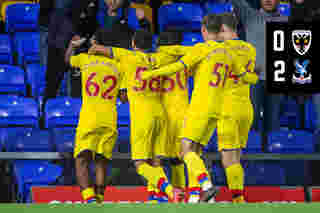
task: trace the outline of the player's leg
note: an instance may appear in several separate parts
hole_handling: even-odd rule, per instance
[[[168,120],[164,117],[158,117],[155,121],[155,128],[153,129],[152,140],[154,145],[153,146],[153,154],[154,152],[153,165],[154,167],[158,168],[160,173],[166,176],[162,176],[162,181],[161,185],[158,185],[158,189],[162,192],[166,194],[168,198],[173,200],[174,196],[173,190],[173,186],[169,183],[169,179],[166,175],[165,171],[163,167],[165,166],[163,163],[162,159],[166,159],[171,156],[170,155],[171,151],[168,150],[172,148],[169,143],[168,138]]]
[[[109,164],[110,161],[103,156],[104,155],[97,154],[95,157],[95,165],[96,183],[96,187],[95,189],[97,201],[98,203],[102,203],[104,200],[104,194],[106,186],[107,186],[106,179],[107,173],[106,175],[107,168]]]
[[[97,153],[95,157],[95,163],[96,185],[96,192],[97,202],[102,203],[104,200],[104,194],[106,186],[106,176],[107,176],[106,172],[110,162],[112,156],[112,152],[117,139],[117,132],[114,128],[101,128],[98,133],[100,137],[99,136],[99,140],[97,144]]]
[[[209,178],[209,174],[204,162],[201,158],[197,153],[198,145],[194,145],[198,142],[202,140],[201,139],[206,132],[208,128],[209,123],[209,119],[204,117],[192,117],[190,116],[187,120],[186,125],[182,133],[183,138],[182,141],[182,156],[187,168],[189,180],[189,184],[198,182],[200,184],[201,188],[204,192],[212,192],[213,186]],[[207,201],[208,197],[206,196],[203,201]]]
[[[244,187],[243,189],[244,181],[244,171],[240,161],[239,153],[241,149],[239,134],[239,123],[237,120],[230,118],[223,118],[218,121],[218,129],[217,127],[218,135],[218,148],[221,153],[222,157],[222,163],[225,169],[228,187],[232,194],[233,202],[244,202]]]
[[[182,159],[180,159],[181,147],[181,139],[177,136],[179,136],[182,129],[183,124],[184,120],[180,119],[185,115],[181,116],[172,113],[168,115],[169,119],[168,134],[169,138],[168,151],[170,152],[168,157],[170,157],[171,179],[171,184],[180,191],[181,189],[181,193],[177,196],[179,196],[178,200],[183,200],[186,189],[186,180],[185,167],[184,163]]]
[[[93,153],[95,149],[93,140],[95,139],[94,134],[83,134],[78,131],[77,132],[74,153],[75,162],[76,174],[77,181],[80,187],[82,197],[84,201],[88,203],[92,203],[96,202],[96,195],[91,179],[90,181],[89,170],[89,166],[91,162],[93,159]]]
[[[168,182],[168,180],[162,168],[151,165],[148,161],[154,158],[154,152],[153,133],[156,127],[156,125],[152,119],[145,117],[145,119],[141,119],[144,123],[139,123],[132,119],[131,120],[132,124],[131,127],[131,152],[132,158],[135,162],[136,169],[138,174],[145,178],[149,184],[163,192],[167,193],[171,199],[173,193],[168,193],[171,188],[167,186],[172,186]]]

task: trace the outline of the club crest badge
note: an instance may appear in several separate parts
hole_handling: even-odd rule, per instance
[[[298,59],[294,61],[295,71],[293,75],[293,80],[292,78],[293,83],[302,84],[311,83],[312,81],[312,77],[311,73],[307,70],[309,63],[310,65],[310,60],[304,60],[301,64]]]
[[[312,34],[313,33],[309,30],[296,30],[292,32],[292,38],[293,46],[295,50],[299,55],[303,55],[307,53],[311,46]]]

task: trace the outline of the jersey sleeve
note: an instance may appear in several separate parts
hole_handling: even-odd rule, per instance
[[[75,55],[70,57],[70,64],[71,66],[76,68],[80,68],[82,63],[81,63],[83,60],[84,55],[82,54],[78,54],[80,55]]]
[[[142,79],[147,79],[158,76],[163,76],[170,75],[177,72],[181,71],[185,69],[185,65],[179,61],[178,62],[165,66],[162,67],[162,68],[154,70],[149,72],[145,72],[141,73],[141,75]]]
[[[228,52],[231,53],[233,60],[233,64],[235,73],[234,74],[238,76],[243,81],[250,84],[256,84],[256,83],[258,80],[258,75],[254,72],[256,56],[256,51],[254,47],[250,48],[249,56],[247,60],[248,60],[248,64],[245,65],[247,66],[243,66],[243,58],[241,57],[237,57],[236,54],[232,51]]]

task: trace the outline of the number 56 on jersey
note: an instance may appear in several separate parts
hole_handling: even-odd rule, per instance
[[[267,90],[271,93],[297,93],[301,94],[320,93],[320,72],[315,70],[320,60],[316,60],[315,55],[316,49],[318,46],[318,40],[319,36],[317,32],[315,23],[302,23],[298,24],[278,22],[270,22],[266,24],[266,64]]]

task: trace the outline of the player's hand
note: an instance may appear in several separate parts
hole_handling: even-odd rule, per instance
[[[94,44],[89,50],[88,53],[93,55],[95,54],[99,54],[103,55],[107,52],[107,48],[105,46],[101,45]]]
[[[73,36],[70,42],[70,46],[71,44],[72,48],[76,48],[80,46],[82,44],[80,43],[75,42],[81,40],[81,37],[77,35],[76,35],[74,36]]]

